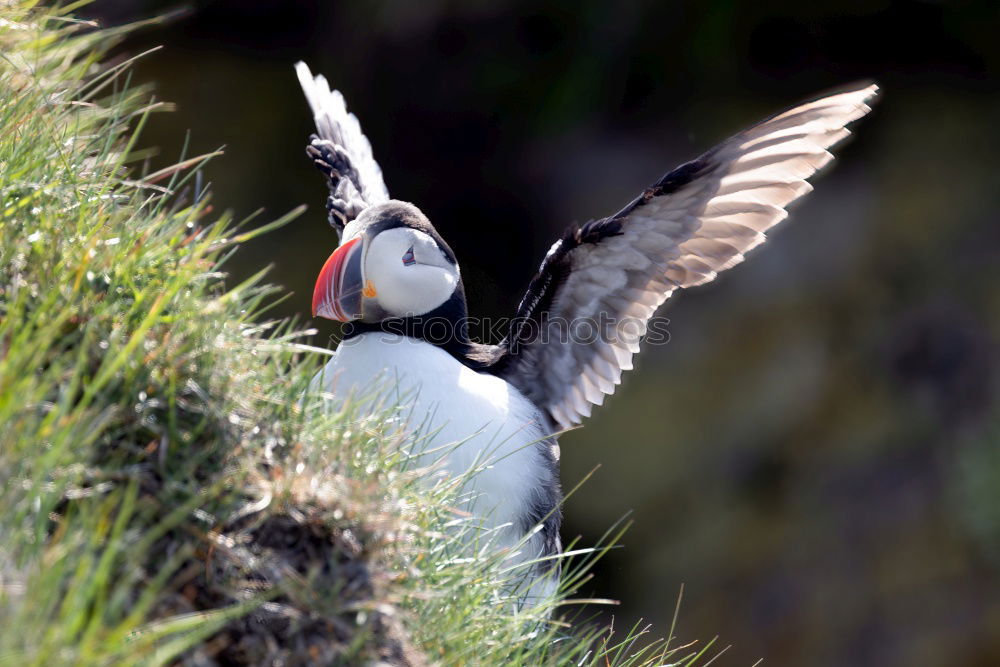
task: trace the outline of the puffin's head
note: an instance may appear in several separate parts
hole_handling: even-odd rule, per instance
[[[454,254],[420,210],[407,202],[392,200],[368,208],[345,227],[340,245],[324,264],[314,289],[312,310],[314,315],[346,322],[356,320],[373,324],[388,319],[422,316],[433,311],[449,300],[460,287],[460,273]]]

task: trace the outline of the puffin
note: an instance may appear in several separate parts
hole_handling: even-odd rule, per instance
[[[295,68],[316,125],[305,152],[324,176],[329,190],[325,208],[340,241],[319,272],[312,299],[312,315],[344,322],[343,338],[313,385],[341,402],[351,398],[371,411],[392,408],[407,438],[409,460],[421,470],[431,470],[461,480],[465,509],[495,548],[504,550],[516,575],[515,592],[526,605],[550,599],[559,584],[561,501],[558,435],[581,424],[618,386],[648,332],[652,316],[675,291],[711,282],[717,274],[742,262],[747,252],[764,242],[768,231],[787,217],[786,208],[811,190],[808,179],[833,159],[829,149],[851,134],[846,126],[867,114],[879,88],[872,84],[821,97],[772,116],[666,173],[616,212],[567,229],[542,258],[499,345],[470,340],[466,297],[457,256],[427,217],[413,203],[392,199],[357,117],[348,111],[343,95],[301,61]]]

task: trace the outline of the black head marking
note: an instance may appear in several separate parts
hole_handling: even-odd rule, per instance
[[[373,323],[356,321],[347,324],[344,328],[345,339],[368,332],[379,331],[417,338],[442,348],[464,364],[477,370],[490,367],[502,352],[500,346],[482,345],[471,341],[468,336],[468,316],[463,284],[460,277],[455,291],[447,301],[431,312],[418,317],[392,318]],[[406,227],[428,234],[437,244],[448,261],[457,267],[457,260],[452,250],[439,234],[424,214],[415,206],[407,202],[392,200],[367,208],[354,223],[361,226],[359,230],[373,236],[390,229]],[[449,326],[441,327],[442,322],[447,322]]]
[[[453,251],[440,235],[425,215],[415,206],[407,202],[395,200],[390,201],[367,208],[358,218],[356,222],[360,225],[372,236],[376,235],[386,230],[403,227],[411,228],[429,235],[441,249],[446,259],[453,265],[457,265],[457,260]]]

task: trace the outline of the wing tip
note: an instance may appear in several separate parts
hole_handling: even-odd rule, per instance
[[[301,88],[311,111],[316,115],[319,111],[321,104],[321,97],[323,93],[321,82],[321,76],[314,76],[309,67],[305,62],[300,60],[293,65]]]
[[[825,99],[841,97],[855,105],[861,112],[848,120],[845,125],[858,119],[870,113],[873,105],[883,93],[881,88],[873,79],[865,79],[841,87],[825,94],[820,99]]]
[[[878,83],[872,79],[863,79],[830,88],[816,95],[812,101],[818,101],[829,98],[833,98],[843,96],[858,97],[862,101],[868,101],[882,94],[882,90]]]
[[[868,80],[857,84],[854,92],[859,96],[858,105],[862,111],[861,116],[864,116],[871,112],[872,106],[882,95],[882,89],[874,80]]]
[[[328,115],[339,123],[345,122],[340,118],[346,118],[348,122],[358,122],[356,118],[347,111],[345,98],[339,90],[331,88],[324,74],[313,74],[307,63],[300,60],[293,65],[301,87],[314,116]],[[360,125],[358,130],[360,134]]]
[[[872,99],[882,94],[882,90],[878,83],[873,80],[867,80],[867,85],[863,85],[859,90],[859,92],[864,92],[865,99]]]

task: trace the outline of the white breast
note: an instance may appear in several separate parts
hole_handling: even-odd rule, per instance
[[[487,466],[471,478],[469,490],[476,496],[471,509],[486,527],[512,526],[497,532],[501,547],[516,542],[524,532],[520,522],[527,512],[532,490],[552,476],[536,444],[545,437],[539,410],[512,386],[496,376],[473,371],[440,348],[412,338],[372,331],[343,342],[329,363],[314,381],[339,398],[365,397],[370,405],[373,392],[384,397],[390,392],[389,404],[397,404],[405,416],[408,433],[426,435],[418,444],[416,463],[421,466],[437,465],[452,475],[462,475],[474,467]]]

